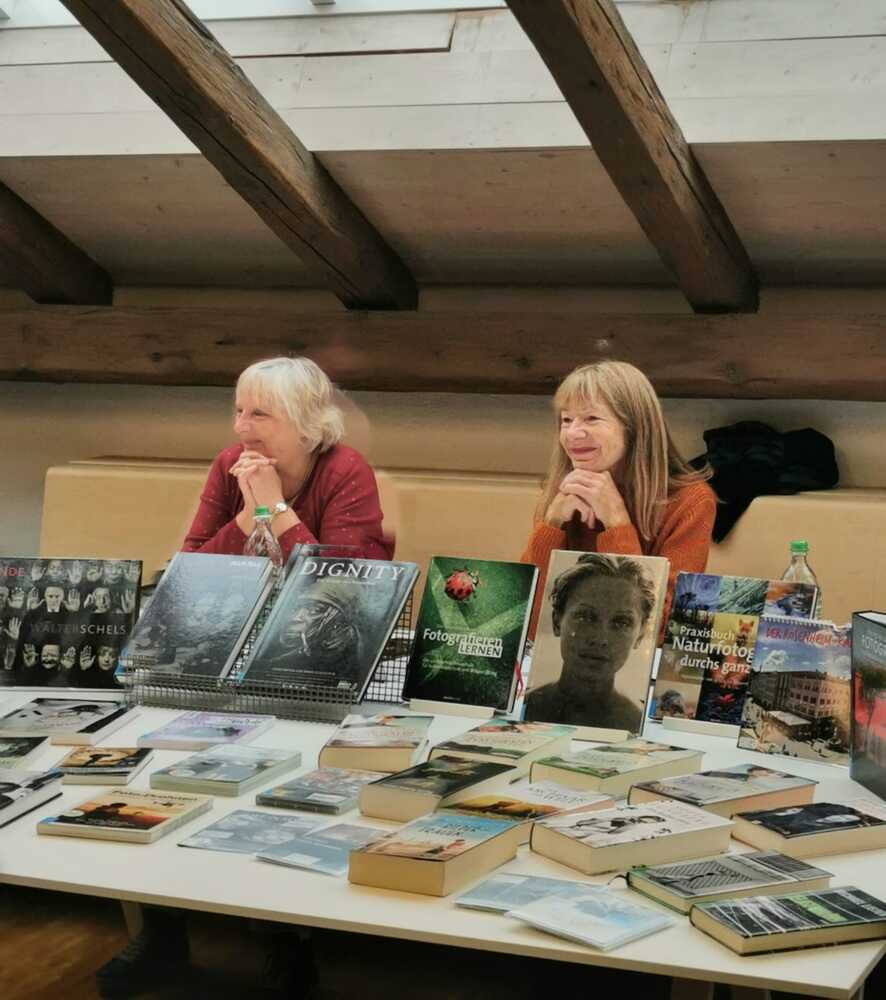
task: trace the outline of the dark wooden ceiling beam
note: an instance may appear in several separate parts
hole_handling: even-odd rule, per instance
[[[0,269],[23,291],[37,303],[85,305],[107,305],[112,302],[113,286],[109,275],[83,251],[6,185],[0,183]]]
[[[758,286],[751,262],[724,209],[695,158],[612,0],[507,0],[514,15],[539,52],[613,182],[696,311],[708,313],[757,310]]]
[[[415,309],[418,291],[410,271],[318,161],[298,139],[213,36],[181,0],[61,0],[68,9],[143,90],[165,112],[267,224],[349,308]]]
[[[662,395],[674,397],[768,398],[822,398],[886,401],[886,315],[685,315],[446,312],[352,312],[303,314],[289,310],[206,308],[84,308],[48,307],[0,310],[0,379],[232,386],[241,369],[257,359],[284,353],[312,356],[343,388],[396,391],[440,391],[550,394],[559,380],[576,365],[604,358],[629,360],[647,373]]]

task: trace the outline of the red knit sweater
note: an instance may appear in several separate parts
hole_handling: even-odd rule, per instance
[[[391,560],[394,550],[394,540],[383,536],[382,515],[374,473],[360,454],[347,446],[337,445],[319,456],[309,477],[291,506],[301,521],[278,537],[285,561],[296,544],[315,543],[357,547],[353,555],[364,558]],[[241,555],[246,539],[235,520],[244,505],[237,480],[229,471],[244,450],[240,444],[222,450],[213,463],[201,496],[199,507],[182,547],[184,551]]]
[[[716,496],[708,485],[700,481],[682,488],[669,499],[658,533],[650,543],[643,543],[635,527],[631,524],[607,530],[587,529],[583,524],[576,549],[585,552],[602,552],[621,555],[649,555],[666,557],[670,562],[668,586],[662,622],[667,622],[677,571],[704,572],[711,542],[711,536],[716,510]],[[537,520],[520,561],[535,564],[540,570],[529,634],[535,636],[550,555],[553,550],[567,548],[565,530],[551,527]]]

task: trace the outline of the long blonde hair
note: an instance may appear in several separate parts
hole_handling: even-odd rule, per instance
[[[663,415],[659,400],[650,382],[641,371],[629,363],[609,360],[578,367],[561,382],[552,400],[557,432],[548,470],[535,516],[541,520],[558,491],[560,483],[573,466],[559,439],[560,415],[563,410],[591,405],[601,401],[608,405],[624,427],[626,448],[621,493],[630,518],[642,539],[647,542],[653,539],[660,524],[668,498],[681,487],[709,479],[712,473],[709,467],[697,470],[687,463],[673,441]]]

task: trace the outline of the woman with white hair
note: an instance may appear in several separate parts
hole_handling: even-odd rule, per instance
[[[372,470],[358,452],[340,443],[344,431],[342,414],[335,402],[333,385],[323,371],[310,359],[279,357],[254,363],[242,372],[236,385],[233,429],[241,442],[222,451],[215,459],[202,494],[199,508],[183,544],[183,550],[239,555],[254,526],[253,517],[255,506],[266,506],[272,513],[271,527],[286,559],[297,544],[318,543],[352,547],[355,557],[392,559],[393,540],[384,538],[377,486]]]

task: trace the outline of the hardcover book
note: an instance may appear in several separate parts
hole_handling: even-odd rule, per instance
[[[148,764],[154,754],[151,750],[132,747],[118,748],[100,746],[96,747],[78,747],[71,751],[58,763],[57,768],[63,775],[62,784],[92,784],[125,785]]]
[[[24,770],[16,768],[0,768],[0,828],[21,816],[35,809],[61,794],[61,773],[54,769],[43,771]]]
[[[352,883],[439,896],[449,895],[473,879],[491,870],[515,856],[517,844],[513,834],[515,823],[509,820],[442,813],[422,817],[352,853],[350,858],[349,879]]]
[[[594,747],[579,752],[540,758],[531,765],[531,781],[548,780],[571,788],[600,791],[618,797],[626,794],[631,785],[639,781],[685,774],[697,771],[703,758],[703,752],[657,743],[641,738],[634,738],[622,742]]]
[[[508,785],[514,770],[508,765],[443,755],[362,786],[359,796],[359,807],[362,814],[392,821],[404,822],[428,813],[470,790],[479,794]]]
[[[850,774],[853,779],[868,788],[882,799],[886,799],[886,614],[872,612],[854,613],[852,620],[852,724]]]
[[[494,875],[461,895],[455,901],[456,905],[499,913],[507,913],[540,899],[555,895],[573,895],[582,893],[588,888],[588,883],[564,879],[524,875],[511,872],[503,872]]]
[[[761,615],[781,615],[801,620],[812,618],[818,588],[807,584],[765,580],[756,578],[682,572],[677,574],[670,615],[666,626],[654,692],[653,718],[673,717],[739,725]]]
[[[584,813],[580,810],[538,821],[533,826],[530,841],[532,851],[588,874],[596,874],[646,863],[663,863],[725,851],[728,847],[733,823],[727,819],[679,802],[670,800],[637,806],[624,805],[610,809]]]
[[[32,737],[0,737],[0,768],[18,768],[33,753],[46,742],[46,736],[34,736]]]
[[[319,753],[318,762],[321,767],[333,767],[361,769],[390,773],[409,767],[421,756],[427,743],[427,733],[434,717],[429,715],[392,714],[367,716],[351,714],[343,720]]]
[[[775,896],[754,897],[733,901],[705,903],[691,908],[690,919],[694,925],[739,954],[745,955],[865,940],[886,938],[886,903],[853,886],[847,886],[822,891]]]
[[[271,682],[295,686],[354,689],[356,701],[362,697],[417,578],[419,570],[414,563],[344,558],[335,556],[308,556],[295,561],[240,677],[249,682]]]
[[[275,716],[214,712],[192,712],[181,713],[159,728],[138,737],[137,746],[166,749],[197,750],[228,743],[248,743],[273,725]]]
[[[822,621],[763,617],[759,621],[758,634],[743,709],[738,746],[745,749],[844,765],[848,763],[851,709],[850,654],[851,628]]]
[[[633,785],[629,794],[629,801],[631,805],[661,799],[674,799],[730,818],[734,813],[757,809],[800,805],[812,802],[817,782],[755,764],[739,764],[727,768],[654,781],[644,781]]]
[[[204,749],[180,761],[152,773],[150,779],[151,788],[167,789],[228,796],[237,796],[263,782],[301,765],[301,752],[265,747],[225,744]]]
[[[373,842],[386,834],[386,830],[355,824],[342,823],[314,830],[287,842],[260,851],[257,855],[258,859],[285,866],[310,870],[336,876],[347,875],[351,852]]]
[[[828,854],[840,854],[886,847],[886,804],[869,800],[855,800],[847,803],[816,802],[807,805],[742,813],[735,816],[734,838],[764,850],[778,850],[798,859]]]
[[[442,755],[463,757],[467,759],[484,760],[510,764],[515,769],[512,780],[527,774],[531,762],[541,756],[552,755],[568,751],[576,727],[538,722],[530,722],[498,717],[483,722],[457,737],[435,745],[430,752],[430,759]]]
[[[631,888],[683,913],[688,913],[693,905],[704,902],[798,891],[812,891],[827,888],[832,877],[831,873],[778,852],[753,852],[746,854],[727,854],[715,857],[656,866],[632,868],[626,876]]]
[[[642,726],[667,583],[669,561],[658,557],[609,555],[555,550],[551,555],[535,643],[524,712],[526,720],[573,724],[587,731],[578,735],[594,737],[588,730],[601,730],[600,736],[639,732]]]
[[[125,645],[138,611],[141,561],[129,560],[13,558],[0,561],[0,685],[116,688],[115,673],[121,648]]]
[[[557,936],[589,945],[602,951],[608,951],[671,926],[676,921],[672,917],[635,903],[624,892],[614,892],[599,886],[587,886],[582,893],[559,894],[545,897],[510,912],[509,916],[538,929]]]
[[[212,805],[211,797],[177,793],[141,792],[121,789],[94,797],[55,816],[47,817],[37,823],[37,832],[41,834],[117,840],[149,844],[209,810]]]
[[[256,811],[236,810],[182,840],[177,846],[230,853],[252,855],[280,844],[287,843],[313,829],[321,821],[291,815],[283,816]]]
[[[443,701],[510,711],[513,705],[518,675],[516,668],[522,657],[538,572],[532,564],[433,556],[430,561],[403,693],[404,698]]]
[[[379,778],[379,772],[338,768],[321,768],[297,777],[287,782],[272,787],[256,795],[256,804],[331,814],[340,814],[356,808],[360,791],[364,785]]]
[[[48,735],[52,744],[75,745],[91,745],[108,736],[133,719],[137,713],[129,709],[119,700],[58,698],[36,698],[0,718],[0,736],[11,737],[31,736],[44,738]]]
[[[146,671],[152,680],[161,679],[165,683],[183,676],[225,677],[235,660],[274,582],[271,562],[265,558],[178,551],[171,560],[121,656],[121,663],[125,671]]]

